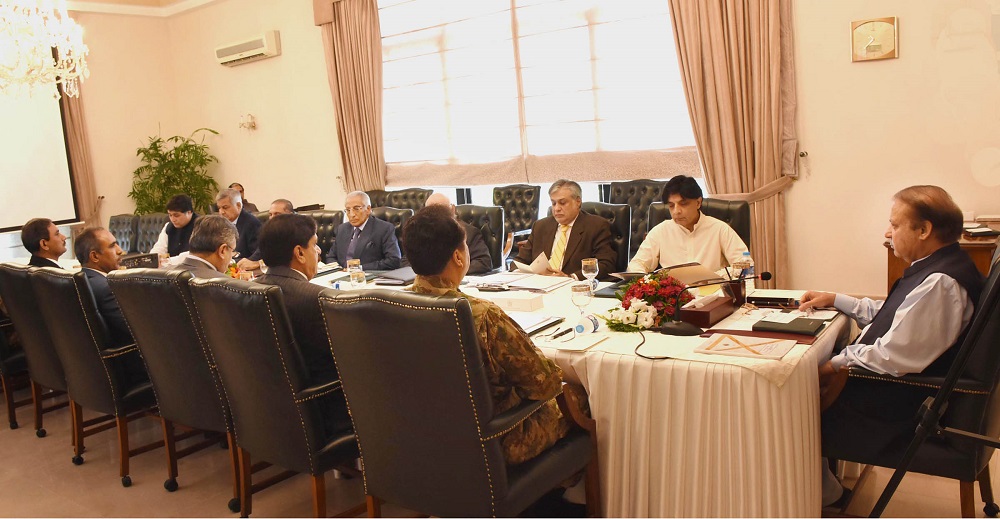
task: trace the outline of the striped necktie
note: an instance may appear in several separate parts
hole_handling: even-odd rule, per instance
[[[570,226],[561,224],[559,230],[559,234],[552,251],[549,263],[551,269],[557,271],[561,271],[563,265],[564,255],[568,239],[567,236]]]

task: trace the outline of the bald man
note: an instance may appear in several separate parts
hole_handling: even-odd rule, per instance
[[[463,221],[457,220],[466,233],[466,240],[469,250],[471,263],[467,274],[481,274],[489,271],[493,269],[491,256],[483,238],[481,230]],[[425,203],[425,207],[434,205],[438,205],[450,208],[450,212],[457,221],[455,206],[447,196],[442,193],[436,192],[429,196]]]

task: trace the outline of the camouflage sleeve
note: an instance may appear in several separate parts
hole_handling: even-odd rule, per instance
[[[503,371],[508,382],[515,387],[517,394],[523,398],[533,400],[547,400],[555,396],[561,388],[562,376],[561,370],[554,362],[547,358],[537,349],[523,330],[496,306],[490,305],[485,315],[488,347],[494,359]]]

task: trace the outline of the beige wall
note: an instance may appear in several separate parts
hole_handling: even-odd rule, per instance
[[[882,244],[893,192],[912,184],[937,184],[948,190],[963,209],[981,214],[1000,214],[1000,89],[990,2],[957,0],[840,0],[836,2],[794,2],[794,15],[801,149],[809,152],[801,167],[802,177],[788,193],[788,222],[791,264],[789,285],[874,295],[886,293],[886,252]],[[899,17],[899,59],[852,63],[850,55],[850,21],[887,16]]]

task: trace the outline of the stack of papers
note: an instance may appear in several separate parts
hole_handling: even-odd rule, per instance
[[[515,260],[514,264],[519,272],[534,274],[543,274],[547,273],[549,265],[549,260],[546,254],[543,252],[533,260],[530,265],[525,264]]]
[[[530,335],[557,324],[564,321],[564,318],[533,312],[524,312],[510,311],[505,313],[519,325],[524,331]]]
[[[713,334],[700,346],[693,351],[698,353],[724,355],[764,359],[781,359],[795,345],[797,341],[787,339],[783,340],[757,337],[737,336],[726,334]]]
[[[534,274],[536,275],[529,275],[515,281],[508,283],[509,289],[520,290],[525,290],[534,292],[547,293],[572,282],[572,278],[557,276],[547,276]]]

